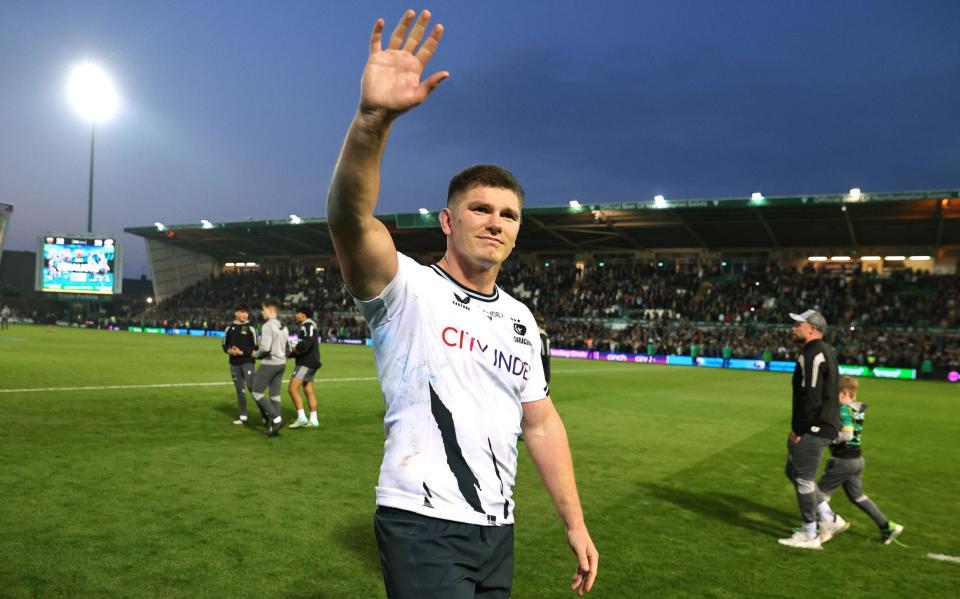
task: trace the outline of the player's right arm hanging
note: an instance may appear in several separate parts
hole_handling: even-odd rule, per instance
[[[422,12],[411,30],[416,12],[407,10],[390,37],[386,51],[382,47],[383,20],[378,18],[371,36],[369,58],[362,75],[360,104],[349,129],[334,173],[328,195],[327,220],[345,283],[353,295],[361,299],[370,299],[378,295],[396,275],[398,268],[395,246],[388,230],[374,215],[380,187],[380,165],[392,122],[399,116],[422,103],[427,97],[450,74],[444,71],[436,73],[421,82],[421,74],[438,46],[443,33],[443,27],[437,24],[420,47],[431,17],[428,11]]]

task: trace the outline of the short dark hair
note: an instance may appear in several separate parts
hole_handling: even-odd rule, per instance
[[[280,305],[280,301],[274,298],[268,298],[263,301],[262,306],[265,307],[269,307],[279,311]]]
[[[249,310],[246,304],[239,304],[234,308],[234,312],[244,312],[249,313]]]
[[[312,309],[308,306],[301,306],[297,308],[297,313],[301,313],[303,314],[308,318],[312,318],[313,312],[312,314]]]
[[[451,179],[448,189],[447,205],[448,205],[459,195],[466,192],[475,187],[486,187],[510,190],[517,195],[521,209],[525,199],[525,192],[516,177],[509,171],[496,165],[488,164],[479,164],[470,167],[460,172]]]

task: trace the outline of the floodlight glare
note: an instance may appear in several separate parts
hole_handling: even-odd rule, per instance
[[[667,208],[667,202],[663,195],[656,195],[654,198],[654,207],[659,208]]]
[[[811,262],[823,262],[827,261],[827,257],[825,256],[811,256],[807,259]]]
[[[854,187],[856,188],[851,188],[849,191],[849,195],[851,199],[859,199],[861,195],[861,190],[862,189]]]
[[[909,260],[914,261],[927,261],[931,260],[931,257],[927,255],[915,255],[909,257]]]
[[[751,201],[758,202],[764,200],[764,197],[761,192],[753,192],[751,196]]]
[[[424,215],[429,215],[430,213],[430,211],[428,209],[424,208],[419,208],[419,214]]]
[[[201,219],[201,225],[203,229],[211,229],[215,226],[210,221],[205,219]]]
[[[581,208],[581,204],[576,200],[570,200],[569,203],[569,207],[573,209],[578,210]]]
[[[166,230],[166,226],[163,223],[159,222],[155,222],[154,224],[157,230],[157,231],[162,232]]]
[[[891,255],[884,258],[887,261],[901,261],[905,260],[905,256],[901,255]]]
[[[302,218],[295,214],[291,214],[289,215],[290,223],[296,225],[303,223],[302,222]]]
[[[73,68],[70,75],[68,85],[68,93],[74,108],[81,117],[92,122],[102,122],[112,117],[117,111],[119,100],[113,84],[104,70],[99,66],[89,62],[85,62]]]
[[[879,256],[863,256],[860,260],[865,262],[869,261],[880,261],[882,258]]]
[[[830,261],[843,262],[849,261],[851,260],[850,256],[832,256]]]

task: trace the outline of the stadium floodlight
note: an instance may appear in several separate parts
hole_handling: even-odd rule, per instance
[[[827,261],[827,257],[825,256],[811,256],[807,259],[811,262],[823,262]]]
[[[765,198],[764,197],[761,192],[753,192],[751,196],[751,200],[754,201],[761,201]]]
[[[855,187],[849,190],[849,198],[852,200],[860,200],[862,193],[860,188]]]
[[[246,265],[248,267],[256,267],[258,263],[254,262],[247,262]]]
[[[290,213],[289,218],[291,224],[298,225],[302,223],[302,218],[295,214],[291,214]]]
[[[163,223],[159,222],[155,222],[154,225],[159,233],[167,230],[167,228]]]
[[[419,208],[419,214],[423,215],[425,216],[430,214],[430,212],[428,209],[424,208]]]
[[[874,256],[870,255],[872,256],[865,256],[861,257],[861,261],[865,262],[872,261],[880,261],[882,258],[879,256]]]
[[[668,204],[663,195],[655,195],[654,198],[654,208],[667,208]]]
[[[201,227],[204,229],[211,229],[215,226],[209,220],[205,219],[201,219]]]
[[[912,256],[909,256],[909,260],[912,261],[927,261],[931,260],[931,256],[925,255],[916,255]]]
[[[568,204],[569,204],[569,207],[575,210],[579,210],[582,206],[578,200],[570,200]]]
[[[833,256],[829,259],[832,261],[839,262],[846,262],[851,260],[850,256]]]
[[[91,123],[91,135],[88,189],[88,209],[87,232],[92,234],[95,142],[96,123],[108,120],[115,114],[119,103],[117,93],[109,77],[101,67],[89,62],[85,62],[72,68],[68,82],[68,95],[75,111],[85,120]]]
[[[901,261],[905,260],[905,256],[901,255],[892,255],[888,256],[885,256],[884,260],[887,261]]]
[[[146,301],[148,304],[152,304],[153,303],[153,299],[152,297],[148,297],[147,296]]]
[[[97,122],[103,122],[115,115],[119,104],[118,97],[112,82],[104,70],[99,66],[90,62],[83,62],[72,69],[68,84],[68,93],[72,104],[79,115],[86,120]]]

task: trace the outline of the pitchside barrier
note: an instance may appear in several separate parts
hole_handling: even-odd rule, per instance
[[[677,355],[655,355],[607,352],[551,348],[550,353],[551,357],[593,360],[604,361],[714,368],[725,368],[745,370],[783,372],[794,372],[795,362],[774,360],[769,362],[752,359],[708,357],[696,357]],[[884,367],[879,366],[839,365],[840,374],[851,376],[914,380],[918,378],[916,369]],[[952,372],[946,377],[950,382],[960,381],[960,373]]]
[[[769,362],[755,359],[708,357],[696,357],[677,355],[652,355],[555,348],[550,348],[550,357],[616,362],[712,368],[723,368],[743,370],[779,372],[794,372],[795,362],[773,360]],[[918,369],[877,366],[851,365],[839,365],[840,374],[849,376],[907,380],[918,380]],[[150,327],[107,325],[106,330],[117,331],[126,330],[133,333],[199,337],[225,337],[225,331],[185,328]],[[331,337],[321,340],[326,343],[372,346],[373,342],[371,338],[360,339]],[[952,370],[935,376],[930,380],[944,380],[954,383],[960,382],[960,371]],[[290,335],[290,341],[294,343],[299,339],[294,335]],[[62,326],[70,326],[68,322],[57,322]]]

